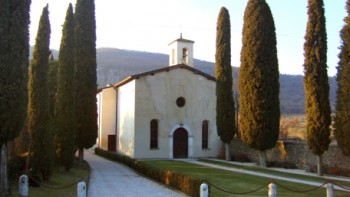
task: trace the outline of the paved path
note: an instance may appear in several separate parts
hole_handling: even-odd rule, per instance
[[[185,195],[179,192],[170,189],[166,187],[139,175],[129,168],[122,164],[115,162],[110,161],[96,155],[88,151],[85,151],[85,159],[89,164],[91,168],[91,172],[90,177],[88,191],[88,197],[114,197],[118,196],[137,197],[183,197],[187,195]]]

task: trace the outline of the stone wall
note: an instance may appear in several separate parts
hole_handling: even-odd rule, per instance
[[[317,158],[311,151],[306,143],[302,141],[278,141],[276,145],[273,149],[267,151],[267,155],[268,161],[282,162],[286,162],[295,164],[298,168],[303,169],[309,169],[315,167],[317,164]],[[350,158],[344,155],[336,144],[330,144],[328,151],[325,152],[323,156],[323,161],[324,167],[332,168],[345,169],[350,169]],[[247,156],[251,161],[256,162],[258,161],[258,151],[252,149],[247,145],[237,138],[235,138],[232,143],[232,150],[231,150],[233,158],[236,156]]]

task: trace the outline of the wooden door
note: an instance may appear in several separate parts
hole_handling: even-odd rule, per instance
[[[116,151],[116,135],[108,135],[108,151],[112,151],[112,152]]]
[[[187,131],[183,128],[179,128],[174,132],[173,137],[173,154],[174,158],[188,158],[188,135]]]

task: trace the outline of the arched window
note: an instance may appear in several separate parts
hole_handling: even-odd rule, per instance
[[[154,119],[152,121],[151,119],[150,126],[150,149],[158,149],[158,120]]]
[[[209,121],[205,120],[202,123],[202,149],[208,149],[208,133]]]
[[[182,63],[187,64],[188,64],[188,49],[187,48],[183,48],[182,61]]]

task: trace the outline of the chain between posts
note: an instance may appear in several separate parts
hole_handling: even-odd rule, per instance
[[[37,184],[43,186],[44,188],[53,189],[58,189],[56,190],[61,189],[65,189],[71,187],[75,185],[81,181],[83,180],[80,179],[70,184],[68,184],[64,186],[58,187],[54,187],[43,184],[39,182],[32,177],[28,175],[27,175],[30,179],[31,180]]]
[[[294,192],[299,193],[305,193],[314,191],[322,187],[328,183],[329,182],[325,182],[323,183],[319,186],[314,187],[310,189],[304,190],[297,190],[289,188],[281,184],[274,180],[272,180],[272,184],[273,183],[279,186],[284,189]]]
[[[348,187],[332,182],[328,182],[342,189],[350,191],[350,187]]]
[[[304,190],[297,190],[287,187],[280,183],[275,180],[272,180],[253,190],[245,192],[232,192],[221,188],[213,184],[209,181],[208,180],[204,180],[204,183],[206,183],[212,187],[218,190],[229,194],[240,195],[248,194],[256,192],[260,190],[265,187],[271,183],[273,183],[282,188],[288,190],[292,192],[301,193],[305,193],[314,191],[323,187],[327,184],[330,183],[343,189],[346,190],[350,191],[350,188],[337,184],[333,182],[325,182],[318,186],[316,186],[310,189]]]
[[[213,187],[223,192],[231,194],[240,195],[248,194],[256,192],[267,186],[270,182],[268,182],[261,186],[253,190],[245,192],[233,192],[225,190],[217,186],[206,180],[204,182]]]

